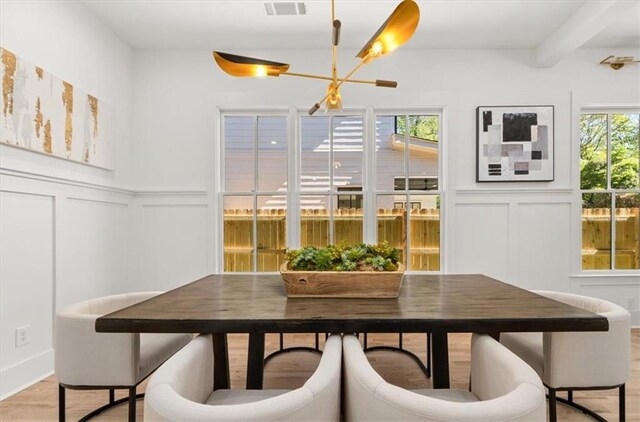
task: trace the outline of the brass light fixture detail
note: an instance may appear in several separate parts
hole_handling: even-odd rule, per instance
[[[341,22],[335,18],[335,0],[331,0],[332,17],[332,71],[331,76],[327,76],[289,72],[289,64],[282,63],[214,51],[213,55],[216,62],[221,69],[229,75],[239,77],[292,76],[330,81],[325,96],[310,108],[309,115],[313,115],[326,102],[326,110],[340,110],[342,106],[342,100],[340,88],[345,82],[353,83],[370,84],[378,87],[397,88],[397,81],[379,80],[366,80],[352,79],[353,75],[364,65],[379,57],[390,53],[408,41],[414,34],[419,22],[420,14],[419,8],[414,0],[403,0],[374,34],[356,56],[361,60],[353,69],[342,78],[338,78],[337,63],[337,49],[340,39]]]
[[[633,56],[628,56],[616,57],[613,55],[611,55],[601,61],[600,64],[609,65],[615,70],[621,69],[624,65],[628,64],[632,64],[639,63],[640,61],[635,60]]]

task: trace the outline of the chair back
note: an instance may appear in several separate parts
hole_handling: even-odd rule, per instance
[[[213,348],[211,335],[200,335],[161,366],[152,376],[146,389],[144,421],[173,421],[196,422],[209,421],[232,422],[289,421],[340,421],[340,409],[342,343],[339,335],[330,336],[327,340],[319,366],[314,373],[301,388],[270,398],[249,403],[229,405],[208,405],[204,403],[213,391]]]
[[[543,382],[553,388],[586,387],[614,387],[625,383],[630,376],[631,358],[630,313],[621,306],[605,300],[575,294],[547,291],[533,291],[538,294],[563,303],[598,314],[608,319],[609,329],[605,332],[552,332],[543,334],[543,353],[544,357]]]
[[[155,296],[161,292],[144,292],[115,295],[93,299],[68,306],[56,313],[54,332],[54,342],[55,354],[54,363],[56,376],[60,384],[68,386],[118,386],[125,387],[135,385],[138,380],[140,348],[140,335],[129,333],[96,333],[95,328],[95,321],[100,316],[140,302]]]
[[[472,342],[472,367],[472,387],[479,391],[473,393],[487,399],[475,402],[456,402],[425,396],[390,384],[383,380],[370,365],[357,338],[350,335],[344,337],[343,342],[345,405],[345,421],[352,421],[460,421],[475,422],[498,421],[545,421],[546,417],[544,389],[536,373],[518,358],[512,355],[502,346],[490,337],[474,335]],[[495,384],[506,381],[507,387],[495,386],[490,368],[495,364],[500,375]],[[503,364],[499,360],[507,360]]]

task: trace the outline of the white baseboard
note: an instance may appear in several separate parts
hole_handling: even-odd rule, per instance
[[[0,371],[0,401],[4,400],[9,397],[32,385],[53,374],[54,352],[52,348],[39,354],[19,362]]]

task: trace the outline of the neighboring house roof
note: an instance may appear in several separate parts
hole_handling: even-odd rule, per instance
[[[439,143],[436,141],[413,137],[409,137],[409,150],[414,153],[430,157],[436,158],[438,154]],[[389,141],[393,150],[403,151],[405,148],[404,135],[400,134],[393,134],[389,136]]]

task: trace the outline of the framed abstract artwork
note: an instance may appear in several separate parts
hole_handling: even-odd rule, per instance
[[[477,119],[476,123],[477,145],[476,182],[504,182],[527,181],[541,182],[554,180],[554,106],[479,106],[477,110]]]
[[[30,63],[6,49],[0,47],[0,79],[2,86],[2,95],[0,99],[0,143],[60,158],[110,170],[114,170],[115,152],[115,109],[103,101],[76,86],[53,75],[42,68]]]

